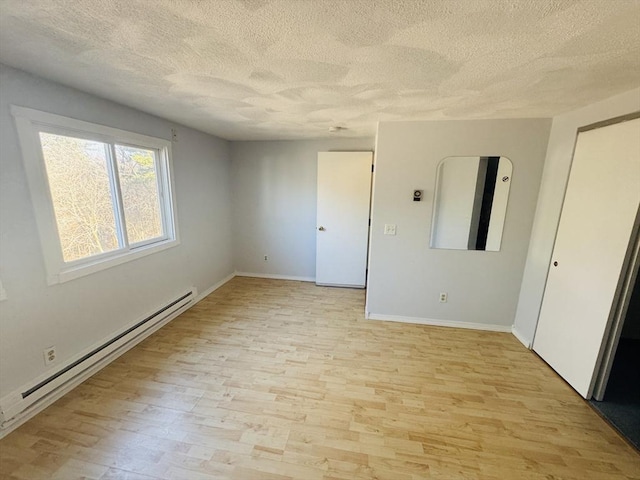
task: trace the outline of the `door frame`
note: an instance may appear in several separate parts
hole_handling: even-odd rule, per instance
[[[316,206],[316,266],[315,283],[319,286],[325,286],[347,288],[366,289],[368,278],[368,272],[370,245],[371,229],[372,185],[373,187],[374,157],[375,152],[372,150],[329,150],[317,152],[317,165],[318,179],[317,177],[318,188]],[[323,231],[322,220],[318,217],[320,201],[320,170],[321,160],[320,158],[322,154],[340,154],[367,155],[367,187],[366,216],[362,219],[367,222],[366,227],[366,237],[364,247],[364,261],[362,274],[363,274],[362,284],[358,283],[339,283],[318,281],[319,261],[319,238],[318,231]]]
[[[637,212],[620,276],[612,304],[612,308],[605,329],[599,354],[596,361],[592,383],[592,392],[591,397],[601,401],[604,395],[624,322],[634,283],[640,267],[640,206]],[[597,122],[577,128],[574,143],[570,166],[565,185],[564,194],[557,223],[552,250],[552,255],[549,261],[542,298],[543,302],[548,284],[548,279],[563,211],[576,150],[579,134],[588,131],[640,118],[640,110],[631,113]],[[531,344],[531,350],[539,356],[533,349],[533,346],[539,325],[541,308],[538,313],[538,319]]]
[[[621,286],[619,283],[619,291],[613,303],[613,316],[609,330],[605,333],[599,361],[596,365],[597,372],[593,394],[593,398],[598,401],[603,400],[623,328],[627,314],[628,308],[640,267],[640,207],[637,212],[629,249],[623,267],[621,278]]]

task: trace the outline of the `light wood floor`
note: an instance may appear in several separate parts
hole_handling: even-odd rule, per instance
[[[640,479],[640,457],[575,393],[540,360],[508,334],[363,320],[364,291],[318,287],[305,283],[237,277],[188,312],[178,318],[0,442],[1,478],[20,479],[240,479],[244,480],[477,479]]]

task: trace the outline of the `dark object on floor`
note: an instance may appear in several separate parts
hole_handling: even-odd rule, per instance
[[[621,339],[616,354],[604,400],[601,402],[590,400],[591,405],[640,451],[640,340],[626,339]]]

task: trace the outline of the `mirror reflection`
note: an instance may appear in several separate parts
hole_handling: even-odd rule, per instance
[[[430,247],[440,249],[500,251],[503,229],[512,174],[512,163],[508,158],[495,156],[470,156],[468,157],[447,157],[440,162],[437,172],[434,207]]]

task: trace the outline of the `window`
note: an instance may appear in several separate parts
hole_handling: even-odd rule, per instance
[[[178,243],[171,192],[170,167],[170,141],[150,137],[34,110],[13,106],[11,111],[15,117],[44,254],[49,284],[59,283],[168,248]]]

